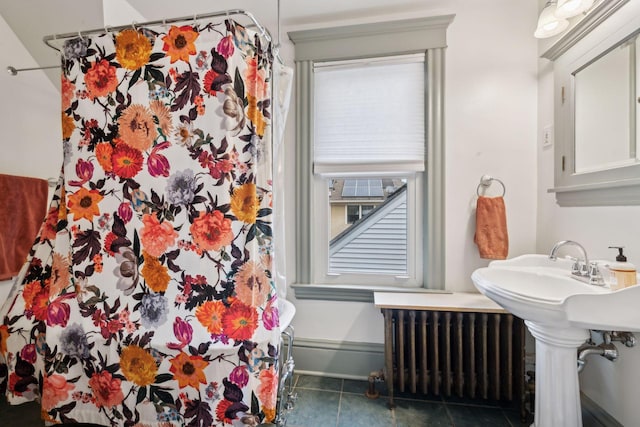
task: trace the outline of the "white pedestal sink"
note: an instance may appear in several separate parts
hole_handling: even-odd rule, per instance
[[[640,331],[640,318],[637,314],[637,307],[640,300],[640,285],[612,292],[608,287],[593,286],[571,277],[570,270],[571,261],[565,260],[552,261],[545,255],[533,254],[519,257],[504,261],[494,261],[488,267],[475,270],[471,277],[477,289],[509,311],[524,320],[529,330],[536,340],[536,384],[535,427],[582,427],[582,422],[577,365],[577,350],[589,337],[589,329],[629,331]]]

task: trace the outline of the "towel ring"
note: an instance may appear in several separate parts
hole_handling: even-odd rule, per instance
[[[504,184],[500,179],[494,178],[488,175],[483,175],[480,180],[480,182],[477,187],[477,196],[481,196],[480,192],[480,188],[482,187],[487,188],[491,185],[492,181],[495,181],[499,183],[502,187],[502,195],[499,197],[503,197],[506,193],[506,187]]]

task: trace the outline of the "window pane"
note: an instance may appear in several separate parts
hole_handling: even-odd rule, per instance
[[[369,214],[374,208],[374,206],[372,205],[362,205],[361,208],[361,216],[363,217]]]
[[[386,177],[362,179],[342,178],[335,177],[327,181],[329,196],[327,200],[330,211],[329,273],[360,273],[402,275],[407,274],[407,200],[406,179],[399,177]]]
[[[357,205],[348,205],[347,208],[347,222],[348,224],[352,224],[356,222],[359,218],[359,206]]]

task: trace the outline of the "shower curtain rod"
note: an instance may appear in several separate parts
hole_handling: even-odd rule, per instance
[[[269,43],[273,42],[271,35],[267,29],[261,25],[252,13],[242,9],[231,9],[222,11],[165,19],[148,21],[140,23],[133,22],[132,24],[111,27],[111,26],[82,31],[49,35],[43,37],[44,43],[49,47],[59,52],[61,50],[50,42],[94,34],[107,33],[113,31],[119,31],[133,27],[134,29],[145,26],[163,25],[192,20],[193,21],[215,17],[235,15],[243,15],[249,18],[261,34]],[[11,66],[7,67],[8,73],[15,76],[18,72],[56,68],[60,66],[47,66],[17,69]],[[280,56],[278,51],[280,46],[279,43],[271,47],[275,50],[274,57],[283,64],[285,63]],[[278,1],[278,27],[280,19],[279,0]]]
[[[56,50],[60,51],[58,48],[50,43],[52,41],[65,39],[87,35],[96,34],[113,31],[120,31],[131,27],[135,28],[143,26],[163,25],[192,20],[195,21],[208,18],[233,15],[244,15],[248,17],[258,29],[262,35],[266,38],[268,42],[272,42],[271,35],[250,12],[240,9],[232,9],[223,11],[201,14],[158,20],[149,21],[141,23],[134,22],[131,24],[111,27],[107,26],[100,28],[72,33],[57,34],[45,36],[43,40],[48,46]]]

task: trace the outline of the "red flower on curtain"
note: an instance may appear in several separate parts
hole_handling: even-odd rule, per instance
[[[236,300],[223,314],[222,318],[223,330],[226,335],[230,338],[238,341],[247,340],[251,338],[258,324],[258,315],[256,310],[252,307],[246,305]]]
[[[143,164],[143,157],[140,151],[125,144],[122,143],[117,145],[113,151],[112,158],[112,167],[114,174],[122,178],[133,178],[142,170]]]

